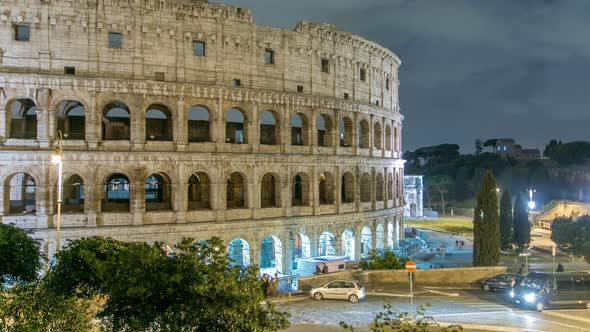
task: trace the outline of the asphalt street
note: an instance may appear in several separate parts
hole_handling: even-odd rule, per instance
[[[487,293],[477,289],[470,289],[423,287],[417,289],[412,306],[407,293],[377,286],[372,288],[367,286],[368,297],[355,305],[346,301],[330,300],[317,301],[303,297],[277,304],[280,309],[290,312],[293,326],[286,331],[293,332],[301,331],[310,332],[316,331],[320,332],[339,331],[339,322],[343,321],[358,327],[366,327],[373,319],[376,313],[383,310],[384,303],[388,301],[399,311],[414,312],[417,306],[430,304],[426,313],[437,322],[443,324],[460,324],[469,330],[516,331],[590,331],[590,309],[545,310],[541,313],[517,307],[507,302],[505,293],[492,292]]]

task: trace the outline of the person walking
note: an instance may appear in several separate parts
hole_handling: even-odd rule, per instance
[[[325,262],[324,264],[323,262],[322,270],[322,274],[328,274],[328,267]]]
[[[522,264],[518,271],[518,274],[523,274],[525,271],[525,264]]]
[[[262,288],[265,299],[266,298],[268,297],[269,282],[268,278],[266,274],[264,274],[262,278]]]
[[[559,262],[556,270],[556,272],[563,272],[565,271],[564,266],[560,263]]]

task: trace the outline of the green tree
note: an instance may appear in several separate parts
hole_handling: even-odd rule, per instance
[[[576,228],[574,223],[574,219],[570,217],[559,217],[554,219],[551,225],[551,240],[555,242],[557,246],[563,249],[568,249],[572,247],[572,242],[576,236]]]
[[[404,258],[400,260],[398,256],[390,250],[386,250],[382,255],[377,255],[376,251],[372,250],[368,258],[361,260],[360,266],[364,270],[376,270],[397,269],[401,269],[405,268],[405,264],[410,260],[408,258]]]
[[[489,169],[484,175],[477,197],[473,223],[474,223],[473,266],[489,266],[498,265],[500,258],[500,231],[496,185],[492,172]]]
[[[39,242],[29,237],[28,232],[12,225],[8,225],[0,224],[0,289],[2,286],[2,280],[3,278],[13,282],[29,282],[37,279],[37,272],[41,265],[41,257],[39,251]]]
[[[512,204],[511,197],[509,189],[504,189],[501,199],[500,204],[500,237],[501,249],[506,250],[510,249],[513,243],[513,227]]]
[[[518,195],[515,202],[514,209],[513,223],[514,227],[514,241],[517,246],[521,248],[525,248],[529,246],[530,240],[530,230],[531,228],[526,209],[525,201],[523,200],[521,195]]]
[[[103,294],[107,297],[103,310],[97,316],[106,318],[106,330],[121,331],[152,330],[164,331],[274,331],[288,326],[287,314],[276,310],[272,304],[265,304],[255,267],[244,268],[232,265],[224,245],[218,237],[197,245],[193,239],[185,239],[175,246],[173,256],[167,256],[162,243],[151,245],[141,242],[125,242],[101,238],[91,238],[71,242],[69,246],[59,254],[57,265],[47,277],[60,293],[77,295],[83,298]]]
[[[449,195],[453,193],[455,182],[452,177],[445,175],[435,175],[433,176],[428,176],[425,182],[426,186],[427,196],[430,204],[431,197],[438,197],[440,200],[442,210],[442,214],[445,215],[446,213],[445,207],[446,203],[445,199],[445,195],[447,195],[447,201]]]

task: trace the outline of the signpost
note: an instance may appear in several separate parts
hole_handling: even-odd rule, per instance
[[[410,293],[411,305],[413,305],[413,279],[414,275],[412,274],[417,270],[416,263],[412,261],[408,261],[405,266],[406,270],[408,271],[410,284]]]
[[[519,254],[520,257],[525,257],[525,273],[528,273],[528,257],[532,254],[529,252],[524,252]]]
[[[556,254],[556,247],[554,246],[552,246],[552,256],[553,262],[554,272],[556,272],[555,258]]]

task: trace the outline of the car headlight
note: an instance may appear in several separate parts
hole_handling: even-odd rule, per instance
[[[536,294],[534,293],[529,293],[525,295],[524,298],[526,302],[533,303],[536,299]]]
[[[514,290],[511,290],[509,294],[510,298],[514,298],[515,297],[515,293]]]

